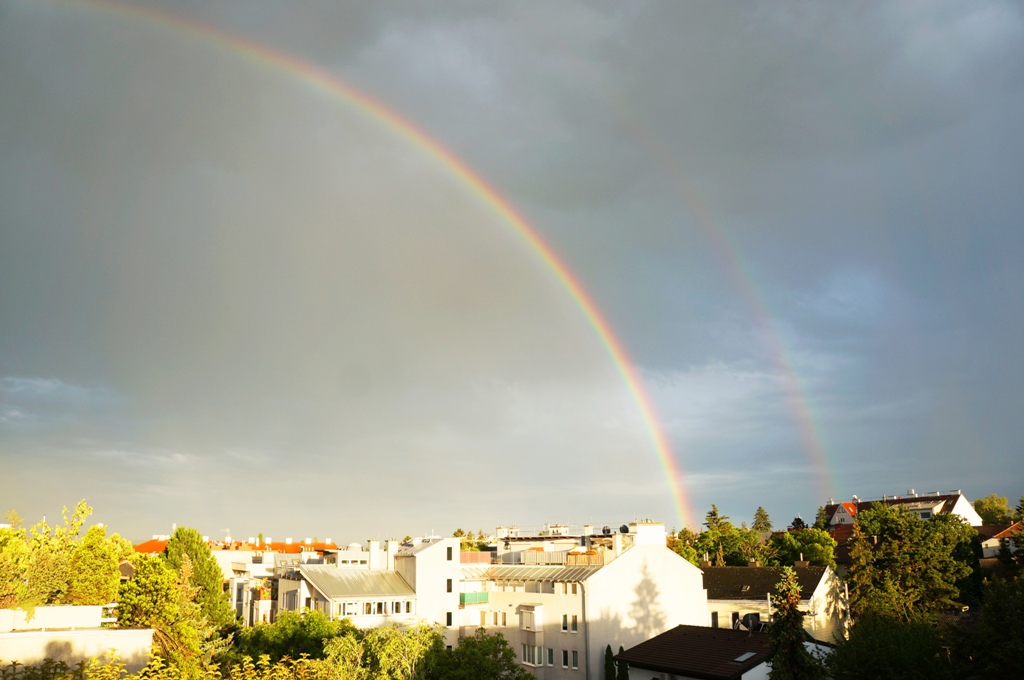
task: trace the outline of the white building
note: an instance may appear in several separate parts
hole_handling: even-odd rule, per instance
[[[606,645],[629,647],[680,624],[707,625],[707,599],[700,570],[668,549],[664,525],[644,520],[614,530],[587,526],[580,533],[560,524],[525,533],[512,528],[498,528],[498,553],[460,552],[459,538],[419,539],[394,553],[393,568],[385,558],[380,569],[345,569],[337,565],[300,565],[294,573],[282,576],[277,587],[280,610],[318,609],[333,618],[348,617],[357,627],[371,627],[390,622],[412,624],[421,621],[439,625],[449,646],[483,628],[489,633],[500,632],[519,653],[521,662],[539,678],[600,678]]]

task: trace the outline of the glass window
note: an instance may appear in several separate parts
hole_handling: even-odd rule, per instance
[[[568,650],[562,650],[562,668],[568,668],[569,666],[568,659],[569,661],[569,655]]]
[[[453,583],[452,579],[447,579],[446,582],[446,592],[451,593],[453,588]]]
[[[568,631],[568,615],[563,614],[562,617],[561,630],[564,632]]]
[[[572,615],[571,626],[571,631],[574,633],[578,632],[578,622],[577,615]]]
[[[451,612],[447,612],[446,615],[446,625],[450,627],[453,623],[453,613]]]
[[[547,666],[554,666],[554,656],[553,652],[554,652],[553,648],[547,648]]]
[[[573,650],[572,653],[572,668],[574,669],[578,669],[578,651]]]

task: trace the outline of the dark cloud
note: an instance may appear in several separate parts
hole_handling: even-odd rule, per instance
[[[0,456],[17,468],[0,490],[26,511],[97,495],[142,536],[173,522],[273,531],[416,533],[407,523],[433,515],[432,524],[482,523],[611,520],[634,513],[677,521],[642,419],[603,347],[555,276],[492,208],[401,134],[299,78],[145,12],[13,2],[0,11],[0,212]],[[1019,494],[1022,479],[978,471],[1012,469],[1020,436],[1021,230],[1022,14],[1013,2],[860,5],[677,3],[442,4],[400,3],[142,3],[294,56],[357,86],[452,150],[517,207],[567,262],[610,321],[648,386],[697,507],[763,505],[779,516],[813,513],[825,493],[893,493],[900,486],[964,487],[970,495]],[[37,503],[18,493],[27,479],[60,478]],[[311,480],[323,481],[323,502],[308,502]],[[269,497],[287,499],[284,516],[265,509]],[[128,511],[144,499],[152,499],[149,515]]]

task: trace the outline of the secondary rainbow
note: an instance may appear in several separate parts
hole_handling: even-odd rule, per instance
[[[58,4],[77,10],[89,7],[102,11],[128,16],[160,26],[185,32],[220,48],[240,55],[275,70],[329,95],[397,133],[428,153],[484,203],[515,229],[556,277],[575,302],[611,357],[637,406],[666,476],[679,520],[685,525],[697,529],[690,501],[684,490],[683,473],[659,424],[654,407],[645,391],[626,351],[593,300],[567,266],[526,220],[510,203],[463,161],[415,125],[373,98],[354,88],[326,70],[286,53],[193,20],[154,8],[141,7],[112,0],[89,0],[82,2],[63,1]]]

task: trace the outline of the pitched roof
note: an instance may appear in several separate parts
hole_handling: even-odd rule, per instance
[[[782,567],[703,567],[703,584],[709,600],[763,600],[766,596],[775,594],[777,585],[781,578]],[[801,600],[810,600],[828,568],[823,566],[794,567],[801,590]]]
[[[627,661],[630,667],[709,680],[728,680],[741,677],[744,673],[765,661],[769,650],[768,634],[764,633],[686,625],[680,625],[617,655],[614,659]]]
[[[880,499],[852,502],[832,503],[824,506],[825,512],[830,519],[841,505],[852,515],[870,508],[874,504],[879,504],[899,506],[911,511],[934,508],[934,514],[950,514],[961,496],[960,494],[940,494],[938,495],[922,495],[885,497]]]
[[[168,541],[165,539],[151,539],[134,546],[135,552],[146,554],[153,554],[162,553],[166,548]]]
[[[359,570],[339,569],[335,566],[319,565],[300,565],[299,572],[311,585],[330,599],[370,597],[379,596],[387,597],[394,596],[415,596],[415,592],[397,572],[381,570]]]

